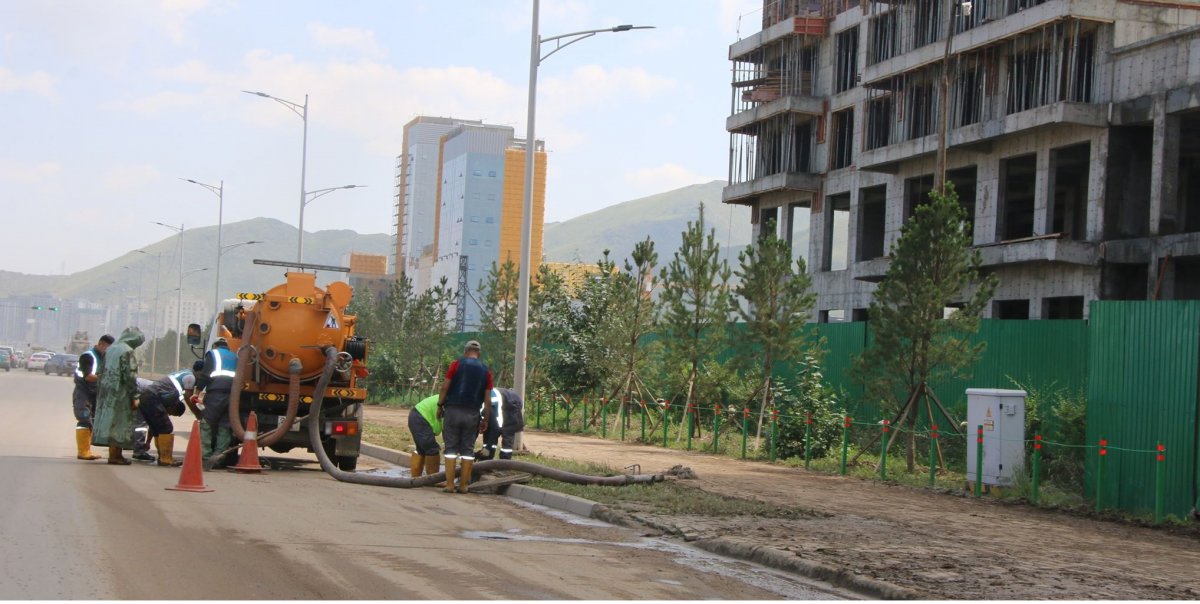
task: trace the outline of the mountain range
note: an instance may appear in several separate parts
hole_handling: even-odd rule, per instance
[[[704,203],[706,224],[714,230],[723,255],[735,265],[737,252],[751,241],[749,208],[720,203],[724,181],[711,181],[616,204],[569,220],[545,224],[544,258],[548,261],[594,263],[607,248],[618,263],[628,256],[634,244],[648,236],[655,242],[661,265],[667,263],[678,246],[688,222],[697,219],[699,204]],[[177,234],[82,271],[66,275],[35,275],[0,270],[0,291],[9,296],[44,296],[61,299],[82,298],[97,300],[140,297],[147,302],[156,292],[173,297],[180,275],[179,238]],[[274,218],[257,218],[222,225],[221,292],[227,297],[236,292],[263,290],[263,284],[280,282],[285,268],[252,264],[252,259],[295,260],[297,228]],[[306,263],[345,266],[348,251],[387,255],[391,262],[392,238],[389,234],[361,234],[348,230],[327,230],[305,233],[304,250]],[[184,296],[206,301],[215,295],[217,226],[190,228],[183,233],[183,256]],[[339,273],[318,273],[320,282],[341,277]],[[250,240],[260,243],[236,245]]]

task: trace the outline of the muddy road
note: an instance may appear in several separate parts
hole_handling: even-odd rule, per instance
[[[16,371],[0,374],[0,538],[0,599],[644,599],[816,599],[836,597],[818,585],[772,571],[699,553],[674,541],[647,538],[635,531],[591,521],[571,521],[499,496],[449,495],[433,489],[409,490],[366,487],[335,482],[299,453],[284,469],[260,475],[240,475],[218,470],[204,474],[212,493],[189,493],[164,490],[178,481],[179,470],[137,464],[123,467],[75,460],[69,379]],[[397,471],[365,458],[359,469]],[[187,440],[178,438],[175,455],[182,457]],[[178,430],[185,434],[192,422],[178,421]]]
[[[723,537],[748,544],[766,546],[801,558],[909,589],[930,598],[979,599],[1200,599],[1200,539],[1159,530],[1088,519],[1055,512],[822,474],[767,464],[581,436],[531,431],[525,432],[525,445],[530,451],[550,457],[603,463],[618,469],[637,463],[645,471],[658,471],[679,464],[692,468],[699,478],[686,482],[707,491],[803,508],[818,512],[811,517],[785,520],[777,519],[649,516],[653,522],[678,527],[690,540]],[[366,420],[404,427],[407,415],[405,410],[382,407],[367,407]]]

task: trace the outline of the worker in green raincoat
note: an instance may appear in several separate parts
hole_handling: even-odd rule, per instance
[[[130,461],[123,456],[122,449],[134,447],[133,427],[138,403],[137,366],[134,350],[144,342],[144,334],[136,327],[130,327],[123,331],[117,342],[109,347],[103,359],[104,367],[98,383],[97,408],[93,430],[93,445],[109,447],[108,465],[130,465]]]

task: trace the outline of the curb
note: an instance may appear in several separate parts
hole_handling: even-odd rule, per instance
[[[532,503],[630,528],[638,528],[646,526],[685,538],[686,542],[712,553],[755,563],[775,569],[826,582],[873,598],[892,600],[913,600],[926,598],[915,591],[825,565],[806,561],[798,557],[765,546],[744,544],[722,537],[695,540],[688,538],[678,527],[649,523],[630,515],[614,510],[602,504],[574,496],[520,484],[515,484],[497,489],[499,494]],[[363,442],[360,449],[361,454],[397,465],[408,466],[409,454]]]

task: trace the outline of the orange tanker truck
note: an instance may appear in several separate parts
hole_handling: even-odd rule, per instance
[[[308,264],[255,260],[255,264],[289,267],[285,282],[261,293],[239,293],[237,298],[225,301],[210,330],[209,348],[218,337],[224,337],[238,360],[230,406],[230,417],[236,442],[242,442],[246,417],[254,410],[258,421],[257,445],[282,453],[298,447],[315,452],[307,426],[314,419],[308,414],[315,397],[322,397],[318,430],[320,445],[341,470],[354,471],[360,451],[362,428],[362,405],[368,393],[358,382],[366,376],[368,342],[355,334],[355,316],[345,313],[353,292],[349,284],[338,280],[318,288],[315,271],[349,272],[347,268]]]

